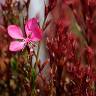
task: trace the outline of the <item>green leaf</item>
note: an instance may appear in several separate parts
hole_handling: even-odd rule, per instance
[[[17,71],[17,60],[15,58],[11,58],[11,67],[13,71]]]
[[[19,19],[15,17],[12,17],[11,20],[12,23],[15,24],[20,25]]]
[[[36,72],[34,68],[32,68],[31,73],[32,77],[31,75],[32,87],[33,90],[35,87],[36,74]]]

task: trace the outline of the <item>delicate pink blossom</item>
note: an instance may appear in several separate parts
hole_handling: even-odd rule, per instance
[[[8,28],[8,33],[10,36],[11,37],[14,39],[16,39],[10,43],[9,50],[12,51],[19,51],[23,49],[24,49],[24,48],[27,44],[29,47],[31,46],[29,46],[30,42],[36,42],[41,40],[42,38],[42,31],[38,24],[37,19],[34,18],[30,19],[30,20],[26,22],[25,29],[26,37],[24,37],[22,32],[19,26],[15,25],[9,25]]]

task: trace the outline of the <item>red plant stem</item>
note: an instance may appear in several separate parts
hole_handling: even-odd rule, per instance
[[[57,66],[56,80],[56,96],[61,96],[61,90],[62,92],[60,83],[62,74],[63,67],[58,65]]]

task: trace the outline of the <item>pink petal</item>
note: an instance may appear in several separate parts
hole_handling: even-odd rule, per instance
[[[40,41],[42,38],[42,30],[39,28],[35,28],[31,36],[32,41]]]
[[[42,39],[42,31],[39,26],[36,18],[33,18],[31,19],[26,23],[25,28],[27,37],[31,38],[33,41],[37,41]]]
[[[21,29],[20,30],[19,26],[13,25],[9,25],[8,28],[8,33],[12,38],[17,39],[24,39],[23,36]]]
[[[23,49],[25,45],[24,46],[25,42],[13,41],[10,43],[9,50],[12,51],[19,51]]]
[[[35,18],[33,18],[31,19],[26,22],[25,29],[27,37],[31,35],[34,28],[38,26],[37,19]]]

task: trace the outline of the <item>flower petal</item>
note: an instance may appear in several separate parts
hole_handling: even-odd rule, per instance
[[[24,39],[23,36],[21,29],[20,30],[19,26],[13,25],[9,25],[8,28],[8,33],[12,38],[17,39]]]
[[[23,49],[25,45],[24,46],[25,42],[13,41],[10,43],[9,50],[12,51],[19,51]]]
[[[31,35],[34,29],[34,28],[38,26],[37,19],[35,18],[33,18],[31,19],[26,22],[25,29],[27,37]]]
[[[42,31],[38,24],[38,23],[36,18],[33,18],[31,19],[26,23],[25,28],[27,37],[33,40],[33,41],[37,41],[42,39]]]
[[[31,36],[32,41],[40,41],[42,38],[42,30],[39,28],[35,28]]]

